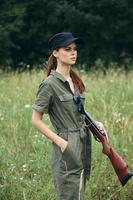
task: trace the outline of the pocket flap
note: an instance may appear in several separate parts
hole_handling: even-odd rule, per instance
[[[58,96],[61,102],[62,101],[68,101],[73,99],[73,95],[71,94],[66,94]]]

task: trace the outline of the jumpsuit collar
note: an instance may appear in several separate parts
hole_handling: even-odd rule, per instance
[[[71,95],[76,95],[80,94],[78,90],[76,90],[73,92],[70,87],[69,83],[65,78],[63,75],[58,72],[54,70],[53,71],[52,69],[50,74],[54,76],[60,80],[64,83],[68,85],[69,88],[71,93],[73,94]]]
[[[54,70],[53,71],[52,69],[50,74],[56,77],[62,81],[63,82],[67,82],[67,81],[64,77],[63,75],[58,72]]]

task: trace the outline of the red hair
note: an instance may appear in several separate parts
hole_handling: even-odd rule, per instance
[[[82,94],[85,90],[85,86],[83,82],[79,76],[78,77],[77,73],[75,73],[71,68],[70,72],[70,76],[72,79],[74,86],[75,89],[80,90],[78,91]],[[57,61],[55,57],[54,57],[52,53],[49,58],[47,63],[48,65],[47,76],[49,76],[51,72],[51,70],[56,70],[57,66]]]

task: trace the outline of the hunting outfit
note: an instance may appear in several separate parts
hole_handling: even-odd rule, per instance
[[[84,200],[84,193],[86,180],[89,179],[90,174],[91,158],[91,138],[89,130],[86,127],[84,121],[84,115],[80,114],[76,105],[73,99],[76,94],[80,95],[83,103],[85,99],[77,90],[73,93],[71,89],[67,80],[59,73],[53,70],[52,70],[50,75],[42,82],[38,90],[35,102],[32,108],[39,112],[48,113],[52,124],[57,134],[64,139],[68,141],[68,144],[66,148],[62,153],[61,149],[57,145],[53,143],[52,168],[53,178],[56,190],[58,194],[60,200]]]

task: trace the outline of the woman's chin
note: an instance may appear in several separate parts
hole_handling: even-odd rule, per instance
[[[75,59],[73,62],[72,60],[70,65],[74,65],[76,63]]]

